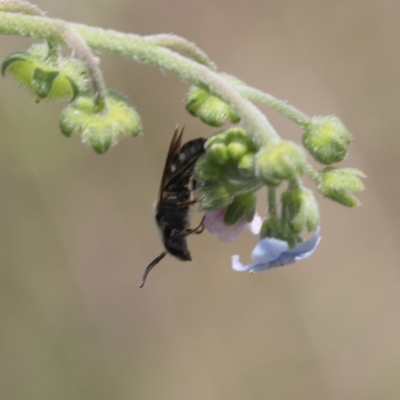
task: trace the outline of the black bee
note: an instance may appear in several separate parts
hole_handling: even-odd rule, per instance
[[[190,261],[191,257],[187,246],[186,237],[191,234],[196,233],[201,233],[203,229],[203,221],[194,229],[189,229],[189,220],[190,206],[197,201],[191,198],[191,194],[195,187],[195,182],[193,176],[195,164],[198,159],[205,151],[204,146],[206,139],[200,138],[189,141],[181,146],[183,128],[179,134],[176,128],[168,151],[161,182],[156,208],[155,220],[160,231],[165,249],[162,253],[149,264],[145,271],[140,287],[144,286],[146,278],[151,269],[169,253],[182,261]]]

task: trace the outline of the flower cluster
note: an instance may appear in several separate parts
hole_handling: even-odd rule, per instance
[[[240,128],[232,128],[227,131],[219,133],[211,137],[206,143],[206,150],[205,155],[196,163],[196,179],[199,184],[197,193],[197,197],[204,211],[211,211],[223,209],[234,203],[237,210],[233,221],[228,217],[231,223],[235,222],[247,211],[246,220],[251,220],[254,214],[255,208],[255,197],[251,194],[262,186],[262,181],[254,175],[254,171],[255,167],[254,158],[257,151],[257,145],[244,129]],[[243,208],[243,212],[239,212],[240,205],[242,201],[247,202],[252,210],[248,212],[247,207]],[[235,203],[235,199],[240,195],[245,195],[238,199]]]
[[[317,188],[322,194],[347,206],[357,206],[357,199],[350,193],[364,188],[359,178],[363,174],[357,170],[328,166],[317,172],[308,165],[305,151],[295,143],[284,141],[261,146],[242,128],[230,128],[211,137],[206,143],[206,154],[197,162],[195,175],[196,183],[196,194],[201,210],[205,212],[204,225],[207,230],[216,235],[223,241],[235,241],[245,227],[261,238],[252,253],[253,263],[247,265],[240,262],[239,255],[232,256],[232,268],[236,271],[247,271],[258,273],[272,268],[289,264],[308,257],[313,254],[320,242],[320,227],[318,205],[313,193],[302,184],[300,177],[308,171],[312,171]],[[312,148],[311,155],[326,165],[331,162],[341,160],[351,137],[336,117],[316,118],[315,123],[305,127],[303,142],[307,143],[306,148]],[[257,191],[262,187],[266,187],[268,194],[267,214],[263,220],[256,212]],[[310,232],[311,236],[306,237],[304,232]]]
[[[246,225],[253,234],[261,234],[261,241],[252,254],[259,264],[257,268],[253,265],[247,266],[241,265],[236,255],[232,260],[234,270],[251,270],[256,272],[292,262],[310,255],[319,242],[316,238],[308,247],[308,242],[302,242],[299,233],[305,228],[318,231],[318,212],[312,193],[306,189],[290,188],[282,196],[282,219],[274,218],[277,229],[271,231],[271,221],[267,220],[262,223],[262,219],[256,212],[257,191],[268,181],[272,191],[284,179],[291,179],[298,170],[303,171],[304,157],[294,144],[283,142],[273,146],[270,152],[259,148],[243,128],[232,128],[226,131],[218,133],[207,141],[205,156],[196,164],[197,197],[205,214],[204,227],[224,241],[235,241]],[[289,244],[295,244],[292,249]]]

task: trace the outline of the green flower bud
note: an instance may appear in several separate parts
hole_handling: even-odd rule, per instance
[[[234,161],[239,161],[242,157],[246,155],[248,151],[246,144],[243,142],[235,141],[230,143],[227,147],[228,155],[229,153],[229,158]]]
[[[207,157],[211,160],[215,161],[219,164],[225,164],[228,160],[229,156],[228,155],[228,150],[225,144],[221,143],[215,143],[210,146],[208,146],[207,153]]]
[[[360,170],[349,168],[340,168],[326,167],[321,172],[320,181],[317,187],[321,194],[339,203],[348,207],[354,207],[360,204],[359,203],[358,199],[349,192],[364,190],[364,186],[359,177],[366,177]]]
[[[101,111],[97,110],[98,106],[95,102],[92,91],[87,91],[80,95],[62,111],[60,122],[60,127],[63,134],[69,136],[74,133],[82,134],[82,141],[89,144],[98,153],[104,153],[122,137],[131,136],[135,137],[141,132],[141,120],[139,115],[131,106],[129,102],[125,97],[118,93],[110,90],[106,95],[105,106]]]
[[[251,138],[243,128],[235,127],[229,129],[223,133],[226,144],[236,141],[246,140],[251,139]]]
[[[225,135],[226,137],[225,132],[221,132],[215,134],[208,139],[205,144],[205,149],[207,152],[210,148],[212,146],[215,144],[226,144]]]
[[[297,234],[301,233],[305,228],[310,232],[315,231],[319,224],[319,218],[318,205],[312,192],[305,188],[287,189],[282,195],[282,217],[287,223],[292,233]]]
[[[238,169],[242,176],[247,177],[254,175],[254,155],[252,154],[247,154],[242,157],[238,163]]]
[[[217,159],[221,163],[232,161],[236,162],[248,153],[256,153],[257,147],[252,138],[246,132],[243,128],[231,128],[226,131],[218,133],[207,140],[205,147],[206,151],[206,156],[210,156],[210,159]],[[226,148],[222,150],[222,144]]]
[[[228,182],[222,182],[210,183],[201,186],[196,192],[196,197],[200,204],[203,211],[215,211],[227,207],[231,203],[235,193],[235,189],[231,187]]]
[[[212,162],[206,157],[201,157],[197,162],[195,168],[195,176],[197,180],[201,182],[205,182],[209,183],[218,182],[222,179],[223,175],[223,170],[218,162]]]
[[[240,117],[238,115],[227,103],[216,96],[211,94],[205,89],[193,85],[189,90],[188,94],[186,96],[186,109],[191,115],[199,117],[204,122],[212,126],[220,127],[226,122],[236,123],[240,121]],[[225,79],[229,81],[240,82],[235,78],[224,75]]]
[[[242,166],[243,172],[247,167],[247,173],[250,171],[250,159],[252,159],[257,148],[251,137],[241,128],[232,128],[227,131],[219,133],[208,139],[205,145],[205,154],[202,159],[208,161],[203,161],[204,165],[208,164],[216,164],[222,168],[218,167],[217,168],[226,170],[226,167],[231,167],[230,169],[235,171],[235,174],[238,170],[238,165],[243,158]]]
[[[248,193],[240,194],[234,198],[232,202],[228,207],[224,215],[224,223],[227,225],[232,225],[237,223],[243,216],[247,222],[251,222],[254,217],[255,213],[256,202],[257,198],[255,192],[250,192]]]
[[[55,99],[74,98],[78,93],[86,88],[87,82],[87,72],[85,66],[78,60],[71,58],[67,58],[61,59],[55,64],[53,60],[48,57],[48,50],[46,45],[37,45],[32,46],[25,52],[17,52],[10,55],[3,61],[1,71],[4,76],[9,76],[19,83],[27,88],[36,95],[38,99],[47,98]]]
[[[351,141],[351,135],[341,121],[336,116],[315,117],[309,125],[308,124],[305,128],[302,141],[304,145],[315,159],[321,163],[327,165],[339,162],[343,160],[347,153],[347,148]]]
[[[257,175],[268,185],[277,186],[281,180],[288,180],[292,179],[298,175],[302,174],[306,165],[306,158],[302,149],[293,142],[284,141],[270,147],[262,150],[256,155],[256,163]]]

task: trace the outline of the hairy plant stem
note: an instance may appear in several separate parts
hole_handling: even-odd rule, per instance
[[[13,12],[17,13],[21,13],[31,15],[45,16],[45,13],[37,6],[29,2],[22,0],[2,0],[0,4],[0,9],[3,11]]]
[[[77,31],[91,49],[117,54],[133,58],[138,61],[152,65],[169,72],[194,85],[205,87],[212,93],[226,101],[238,114],[243,120],[249,131],[261,146],[279,142],[280,138],[263,113],[247,99],[241,95],[238,89],[224,79],[217,73],[205,66],[163,47],[158,46],[137,35],[120,33],[116,31],[90,27],[84,25],[68,23],[71,28]],[[65,22],[61,20],[15,14],[0,11],[0,33],[53,40],[61,43],[65,41],[59,31],[60,24]]]
[[[209,67],[210,69],[215,70],[217,69],[214,63],[210,60],[206,54],[193,43],[179,36],[171,34],[156,34],[154,35],[145,36],[142,38],[146,40],[150,43],[159,46],[167,47],[178,50],[184,53],[189,56],[196,61]]]
[[[268,212],[271,217],[276,218],[278,217],[277,203],[276,194],[276,188],[268,185],[267,190],[267,202]]]
[[[320,174],[312,165],[308,164],[307,165],[305,169],[305,175],[307,176],[317,184],[317,185],[320,184],[321,180],[321,176]]]
[[[14,13],[19,13],[36,16],[46,17],[45,12],[35,5],[27,1],[21,0],[0,0],[0,11],[4,11]],[[48,57],[51,62],[55,65],[57,65],[59,58],[60,50],[57,42],[53,40],[48,40]]]
[[[95,57],[90,48],[78,33],[65,23],[60,23],[60,32],[66,44],[77,53],[86,66],[88,70],[89,75],[91,78],[93,88],[96,107],[100,113],[106,106],[106,87],[101,70],[99,66],[97,57]]]
[[[235,87],[237,87],[238,91],[249,100],[256,101],[267,106],[285,116],[297,124],[303,126],[305,126],[311,123],[311,118],[297,109],[293,106],[284,101],[280,100],[273,96],[262,91],[243,84],[239,84]]]

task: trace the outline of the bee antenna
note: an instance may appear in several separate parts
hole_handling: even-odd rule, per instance
[[[160,262],[167,254],[165,251],[162,253],[149,264],[146,269],[143,276],[142,281],[139,287],[141,288],[144,286],[147,276],[154,266]]]

